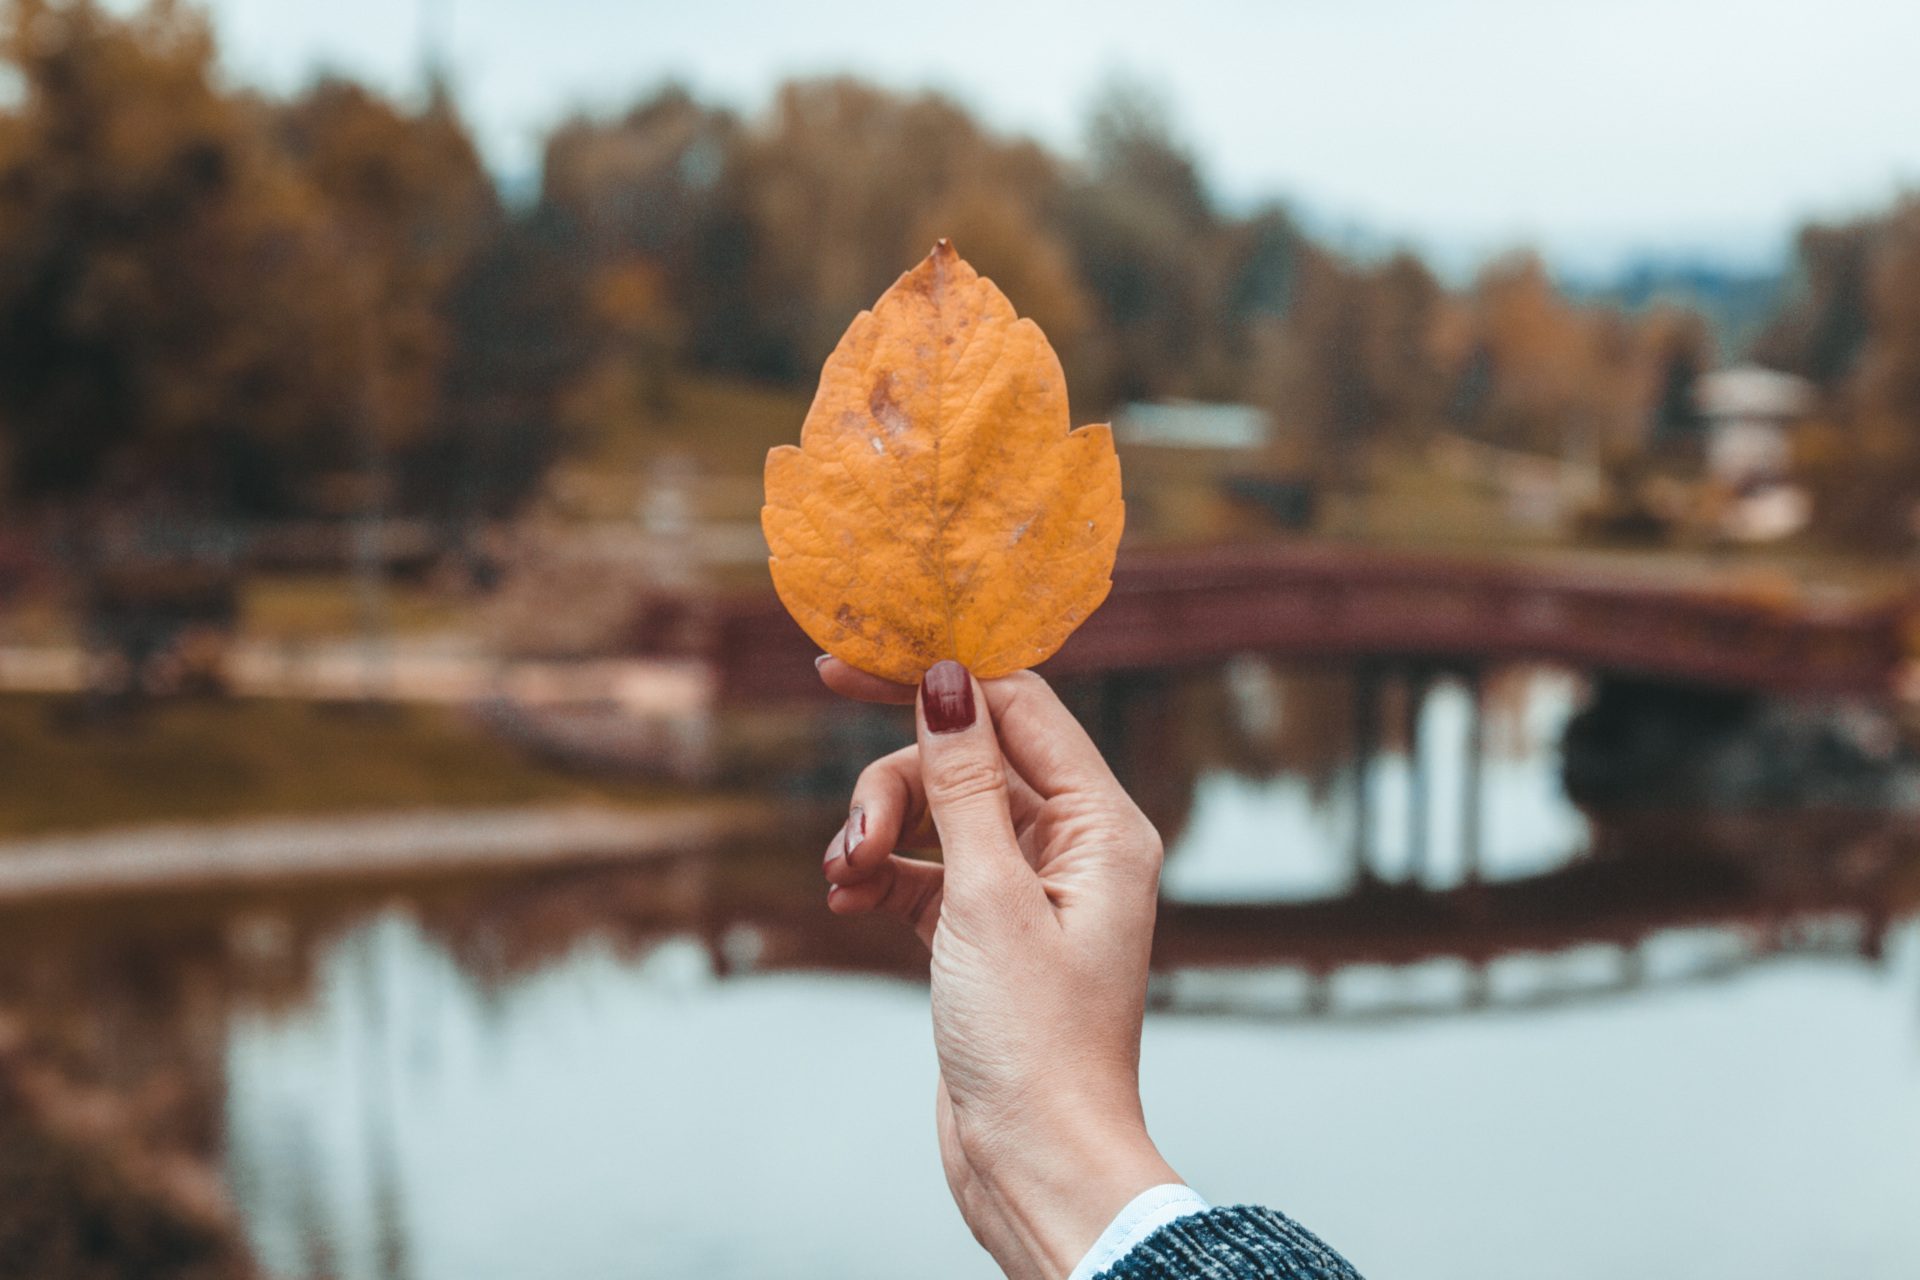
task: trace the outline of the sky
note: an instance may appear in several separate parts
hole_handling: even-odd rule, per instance
[[[1077,147],[1088,100],[1116,75],[1157,91],[1218,195],[1234,207],[1282,198],[1323,235],[1356,246],[1411,245],[1453,270],[1505,249],[1531,245],[1567,274],[1603,273],[1642,256],[1758,269],[1778,264],[1800,220],[1866,211],[1920,180],[1920,103],[1911,63],[1920,42],[1920,4],[1907,0],[976,0],[954,5],[861,0],[209,0],[230,74],[244,82],[290,90],[327,67],[400,91],[418,87],[425,45],[439,48],[491,167],[510,184],[533,179],[542,132],[574,111],[613,112],[671,76],[704,97],[753,113],[783,77],[847,71],[899,88],[933,87],[957,97],[999,130],[1030,134],[1068,153]]]

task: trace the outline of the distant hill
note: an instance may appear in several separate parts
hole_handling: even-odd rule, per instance
[[[1603,280],[1562,280],[1561,285],[1570,296],[1585,301],[1609,303],[1633,311],[1662,303],[1690,307],[1704,314],[1715,327],[1723,359],[1736,360],[1746,352],[1777,306],[1785,281],[1783,273],[1742,271],[1700,263],[1645,261],[1630,265],[1612,278]]]

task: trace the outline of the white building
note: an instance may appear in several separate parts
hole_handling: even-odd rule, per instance
[[[1803,378],[1748,364],[1702,375],[1695,388],[1695,404],[1708,423],[1706,463],[1709,476],[1737,491],[1788,480],[1792,469],[1791,426],[1811,411],[1814,399],[1812,386]]]
[[[1189,448],[1251,450],[1263,447],[1270,438],[1270,420],[1264,412],[1252,406],[1175,400],[1159,404],[1132,403],[1122,407],[1113,424],[1116,441],[1126,444]]]
[[[1791,483],[1793,467],[1792,426],[1811,412],[1815,402],[1813,386],[1803,378],[1748,364],[1702,375],[1695,388],[1695,405],[1707,421],[1706,468],[1709,479],[1732,496],[1722,522],[1723,532],[1738,541],[1767,541],[1790,535],[1805,526],[1811,517],[1811,501],[1805,490]]]

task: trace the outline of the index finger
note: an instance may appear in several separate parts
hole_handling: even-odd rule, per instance
[[[898,705],[912,705],[916,700],[917,686],[896,683],[861,670],[830,654],[823,654],[815,660],[820,677],[830,690],[842,696],[861,701]]]
[[[1042,677],[1029,670],[981,682],[1004,755],[1015,771],[1043,799],[1074,791],[1123,791],[1119,783],[1089,735]]]

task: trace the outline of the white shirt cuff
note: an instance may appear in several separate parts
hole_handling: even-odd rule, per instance
[[[1159,1229],[1183,1217],[1207,1211],[1211,1206],[1191,1188],[1181,1184],[1161,1184],[1139,1194],[1122,1209],[1071,1273],[1068,1280],[1089,1280],[1110,1268]]]

